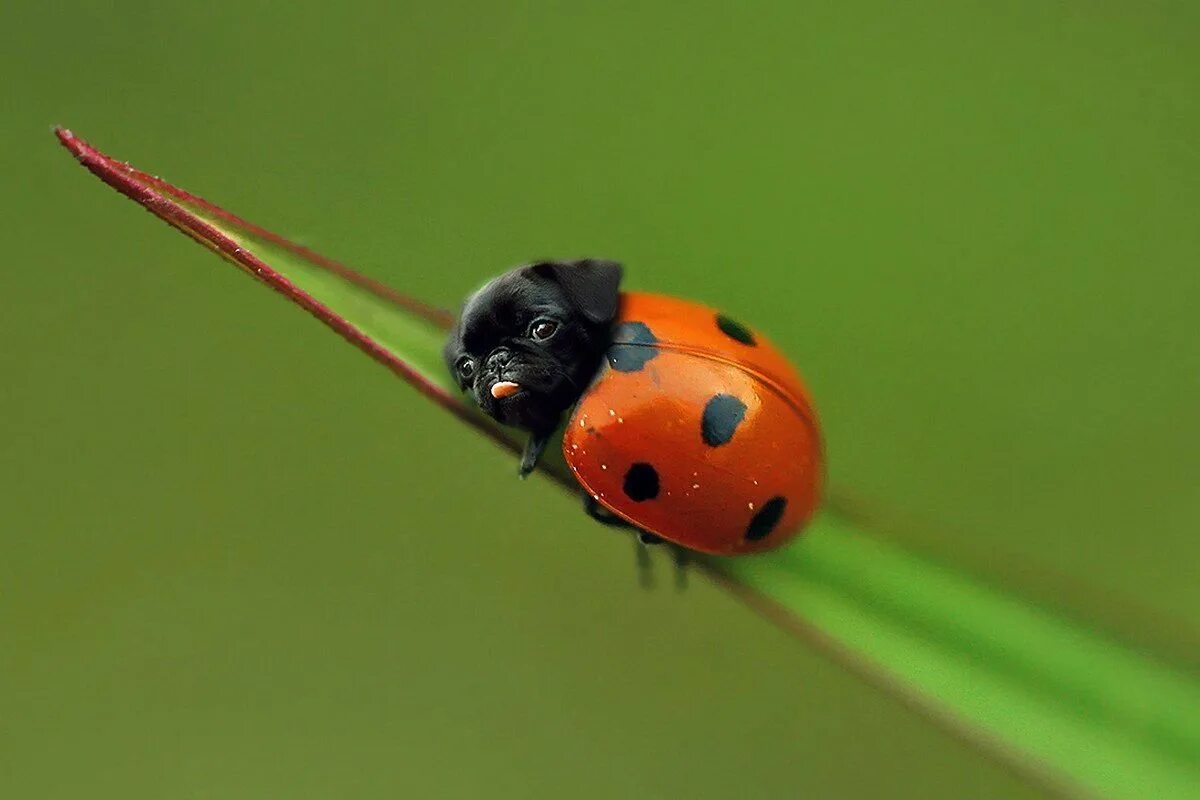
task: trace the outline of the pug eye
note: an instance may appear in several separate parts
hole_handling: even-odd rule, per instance
[[[558,323],[551,320],[543,320],[536,320],[530,327],[529,336],[536,341],[544,341],[552,337],[558,329]]]
[[[458,362],[457,368],[460,375],[463,379],[468,379],[472,377],[475,371],[475,363],[473,359],[465,358]]]

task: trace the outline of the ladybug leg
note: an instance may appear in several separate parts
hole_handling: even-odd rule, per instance
[[[591,518],[602,524],[617,527],[632,527],[628,522],[610,512],[599,504],[597,500],[590,495],[584,495],[584,510]]]
[[[648,590],[653,588],[655,583],[652,562],[647,545],[638,537],[634,537],[636,563],[637,567],[639,585],[644,589]]]
[[[688,583],[687,568],[690,561],[689,551],[682,547],[673,544],[669,546],[672,553],[675,570],[675,586],[677,591],[682,591],[686,589]]]
[[[654,578],[649,547],[663,543],[664,539],[654,534],[639,530],[626,521],[603,508],[593,496],[584,494],[584,511],[595,520],[608,526],[630,528],[636,533],[633,538],[639,582],[640,586],[646,590],[654,587]],[[670,545],[675,555],[676,571],[676,586],[682,588],[686,583],[686,579],[682,575],[682,565],[685,561],[684,550],[676,546]]]
[[[595,520],[605,525],[633,529],[635,533],[633,538],[639,584],[644,589],[651,589],[654,585],[653,565],[648,547],[661,543],[662,539],[654,534],[637,530],[634,526],[603,508],[593,496],[584,494],[584,511]]]
[[[532,433],[527,441],[520,463],[519,476],[522,480],[533,471],[551,438],[552,433]]]
[[[596,499],[590,495],[584,495],[584,502],[585,512],[596,521],[609,526],[631,528],[637,531],[637,537],[642,545],[657,545],[664,541],[661,537],[648,532],[639,530],[630,523],[610,512],[598,503]]]

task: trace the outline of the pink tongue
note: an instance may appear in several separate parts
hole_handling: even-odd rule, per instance
[[[508,397],[518,392],[521,388],[519,384],[509,381],[501,381],[492,385],[491,390],[491,395],[497,399]]]

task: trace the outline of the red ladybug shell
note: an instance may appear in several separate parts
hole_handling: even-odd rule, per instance
[[[794,537],[817,509],[822,475],[821,445],[816,415],[805,387],[787,359],[758,333],[708,307],[671,297],[640,293],[624,293],[614,331],[614,339],[598,375],[580,399],[562,437],[565,459],[582,486],[605,508],[642,529],[687,548],[712,554],[733,555],[776,548]]]

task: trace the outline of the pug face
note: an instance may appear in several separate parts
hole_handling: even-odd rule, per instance
[[[468,298],[443,350],[446,364],[462,390],[468,392],[484,412],[499,422],[542,435],[554,430],[563,412],[579,399],[598,367],[610,337],[610,329],[619,304],[620,264],[592,259],[568,262],[542,262],[514,269],[487,283]]]

